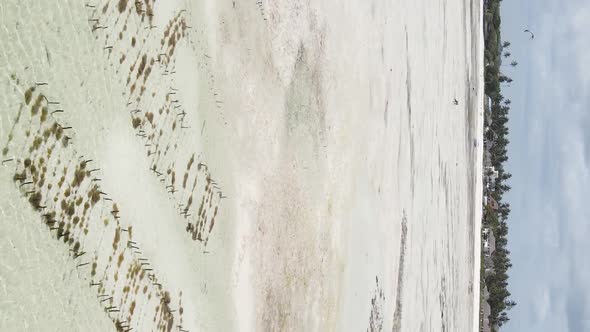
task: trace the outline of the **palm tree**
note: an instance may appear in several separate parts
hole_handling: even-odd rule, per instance
[[[505,105],[510,105],[511,104],[511,100],[509,99],[505,99],[504,102]]]
[[[507,310],[511,310],[513,307],[517,305],[518,304],[514,301],[512,300],[509,300],[505,301],[505,303]]]
[[[511,56],[511,53],[509,52],[505,52],[504,55],[505,58],[507,58]]]
[[[518,63],[517,61],[513,61],[509,64],[513,67],[515,67],[519,64]]]
[[[502,313],[498,319],[498,326],[502,326],[503,325],[511,319],[507,316],[506,312],[502,312]]]
[[[504,41],[502,45],[502,48],[506,48],[510,46],[512,44],[508,41]]]

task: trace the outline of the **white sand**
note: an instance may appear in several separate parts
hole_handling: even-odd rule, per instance
[[[353,331],[379,329],[467,331],[478,329],[483,69],[480,3],[451,1],[438,5],[425,0],[400,2],[264,1],[259,5],[240,1],[156,1],[151,23],[145,3],[137,12],[131,0],[120,15],[116,0],[102,13],[106,0],[86,9],[82,3],[6,1],[0,3],[0,107],[0,148],[10,147],[4,159],[15,158],[0,167],[0,249],[0,330],[114,330],[113,319],[130,320],[130,326],[139,331],[157,329],[152,321],[163,293],[146,278],[135,281],[154,295],[124,295],[126,268],[145,261],[171,299],[169,321],[174,320],[174,330],[205,331]],[[70,127],[71,145],[56,145],[47,163],[51,170],[60,158],[71,165],[66,174],[72,174],[78,159],[89,159],[105,195],[84,218],[89,232],[71,231],[87,254],[78,259],[40,219],[49,210],[60,211],[59,201],[65,198],[64,190],[41,188],[46,211],[36,212],[27,201],[27,188],[11,180],[27,158],[46,156],[51,138],[33,153],[28,150],[36,130],[53,121]],[[64,109],[42,124],[27,108],[12,130],[27,89],[37,82],[49,83],[35,88],[33,103],[40,92],[60,105],[46,105],[50,111]],[[100,279],[121,311],[106,313],[97,287],[88,285]],[[127,248],[128,235],[120,231],[121,245],[112,249],[113,233],[132,225],[132,239],[140,249]],[[195,240],[185,227],[204,219],[203,241]],[[165,32],[170,21],[180,28],[173,48],[169,33]],[[92,277],[89,266],[75,267],[96,256],[98,275]],[[82,198],[91,187],[90,176],[78,188]],[[49,172],[45,183],[57,183],[62,174]],[[197,218],[202,197],[206,202],[206,218]],[[113,201],[118,204],[118,222],[111,214]],[[124,259],[119,271],[114,266],[120,253]],[[185,217],[180,214],[191,200],[192,204]],[[136,75],[146,54],[146,68]],[[133,116],[142,121],[136,129],[132,124]]]

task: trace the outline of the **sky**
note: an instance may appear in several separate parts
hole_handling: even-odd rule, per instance
[[[510,87],[503,89],[503,95],[512,101],[509,125],[510,134],[509,157],[506,167],[513,176],[509,183],[513,189],[505,196],[512,210],[509,220],[509,248],[513,265],[510,271],[509,290],[518,305],[509,312],[510,322],[501,330],[510,332],[533,331],[537,332],[554,331],[590,331],[590,221],[590,204],[585,202],[590,193],[590,76],[584,72],[590,61],[590,39],[586,36],[590,28],[590,0],[503,0],[502,5],[502,39],[510,41],[511,58],[520,64],[513,69],[506,65],[502,71],[514,79]],[[529,29],[535,33],[535,39],[530,41],[523,29]]]

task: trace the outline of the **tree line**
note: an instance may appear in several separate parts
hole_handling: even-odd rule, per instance
[[[514,81],[502,71],[505,69],[515,68],[519,62],[511,61],[508,66],[502,64],[503,59],[509,61],[511,54],[509,50],[511,43],[507,41],[501,42],[501,35],[500,0],[490,0],[484,14],[487,25],[487,33],[485,41],[485,93],[492,98],[491,109],[491,123],[488,123],[489,129],[485,134],[487,141],[491,143],[491,165],[499,172],[495,187],[487,194],[499,203],[497,211],[486,206],[484,224],[490,227],[495,237],[495,250],[491,256],[494,266],[494,271],[485,277],[485,283],[489,292],[488,302],[491,308],[490,321],[492,331],[509,321],[508,312],[517,303],[510,299],[510,293],[508,289],[508,269],[512,266],[507,248],[508,218],[511,206],[503,201],[504,194],[511,189],[507,182],[512,176],[504,168],[504,163],[508,160],[507,149],[509,143],[508,136],[509,130],[507,125],[509,116],[511,101],[502,97],[501,88],[509,85]]]

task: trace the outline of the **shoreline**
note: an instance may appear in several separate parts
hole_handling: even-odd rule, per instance
[[[473,302],[474,306],[473,321],[473,331],[479,331],[480,321],[480,307],[481,275],[481,233],[483,209],[482,205],[483,199],[483,144],[484,100],[485,96],[484,91],[485,87],[484,74],[484,60],[485,42],[483,32],[483,23],[484,1],[480,0],[478,35],[478,43],[477,52],[478,58],[481,63],[478,67],[478,96],[477,103],[478,121],[477,128],[479,145],[476,150],[476,161],[475,168],[476,172],[475,176],[476,178],[474,207],[475,211],[474,222],[474,242],[473,246],[474,258],[474,269],[473,273],[474,287],[474,294]]]

